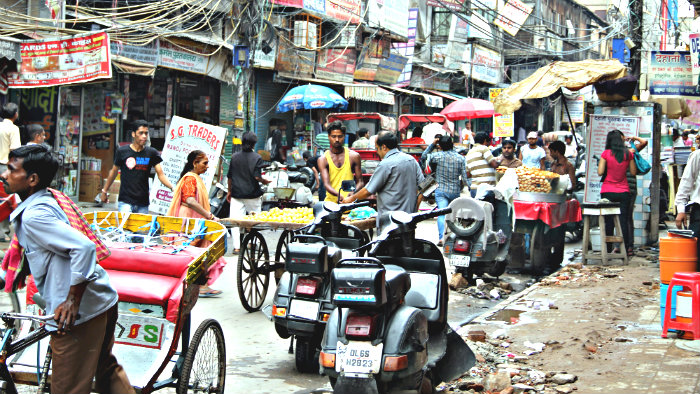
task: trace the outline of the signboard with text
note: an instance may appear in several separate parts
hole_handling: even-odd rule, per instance
[[[501,9],[498,15],[493,22],[493,24],[499,27],[509,34],[515,36],[527,19],[530,14],[533,11],[532,7],[525,4],[520,0],[509,0],[507,4]]]
[[[162,167],[165,175],[173,185],[177,184],[189,153],[195,150],[200,150],[207,154],[210,166],[206,172],[200,176],[208,189],[212,183],[221,152],[226,134],[226,128],[207,124],[180,117],[174,116],[171,121],[165,138],[165,142],[162,154]],[[166,214],[173,197],[172,192],[167,188],[155,177],[150,193],[150,203],[149,210],[162,214]]]
[[[161,39],[159,46],[159,66],[171,68],[201,74],[205,74],[207,70],[208,58],[200,47],[178,43],[177,45]]]
[[[650,94],[653,96],[681,96],[696,97],[700,96],[700,92],[697,91],[697,82],[692,79],[692,65],[690,52],[678,51],[651,51],[651,57],[648,70],[648,81]]]
[[[514,136],[514,117],[513,113],[508,115],[496,116],[493,117],[493,136],[502,138],[503,137],[510,137]],[[489,88],[489,101],[493,103],[498,96],[505,88]]]
[[[389,84],[393,84],[397,82],[404,68],[408,61],[408,58],[391,52],[390,57],[381,59],[378,65],[374,81],[381,82]]]
[[[427,0],[427,5],[430,6],[450,9],[456,11],[461,11],[463,7],[464,0]]]
[[[139,46],[126,44],[116,41],[111,41],[110,46],[111,54],[117,56],[121,56],[152,65],[158,65],[158,56],[159,40],[155,40],[147,45]]]
[[[357,52],[353,49],[325,49],[320,52],[315,74],[317,79],[325,79],[343,82],[352,82],[356,64]]]
[[[410,8],[408,15],[408,40],[406,43],[398,42],[392,42],[392,52],[395,52],[407,58],[408,60],[394,86],[403,87],[408,86],[410,80],[413,67],[413,59],[417,29],[418,9],[416,8]]]
[[[367,12],[370,25],[377,28],[383,28],[403,37],[408,37],[408,27],[407,23],[409,10],[409,0],[386,0],[382,1],[367,1]]]
[[[501,82],[501,57],[500,53],[478,45],[474,45],[473,48],[471,72],[471,76],[473,79],[492,84],[496,84]]]
[[[693,81],[697,81],[700,74],[700,33],[691,33],[689,36],[690,44],[690,48],[692,68],[692,75]]]
[[[587,136],[586,147],[586,183],[585,188],[584,203],[597,203],[600,199],[600,192],[602,184],[601,177],[597,172],[598,167],[597,163],[605,148],[606,139],[609,132],[616,129],[621,131],[627,137],[638,136],[641,117],[633,116],[603,115],[591,115]]]
[[[110,61],[109,40],[108,34],[104,32],[98,32],[54,39],[23,41],[20,45],[20,49],[22,61],[17,72],[8,73],[8,85],[12,88],[26,88],[43,87],[86,82],[102,78],[111,78],[112,70]]]
[[[568,100],[567,98],[566,102],[568,110],[568,116],[566,110],[562,105],[562,122],[569,123],[569,115],[571,118],[571,122],[576,123],[584,123],[584,111],[585,105],[584,96],[580,95],[574,99]]]

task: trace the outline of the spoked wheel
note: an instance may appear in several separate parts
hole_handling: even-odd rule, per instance
[[[224,393],[226,366],[226,360],[224,336],[221,327],[215,319],[207,319],[200,324],[191,340],[190,345],[187,350],[177,388],[177,394],[196,393]]]
[[[20,303],[16,292],[7,293],[3,291],[0,291],[0,311],[6,312],[21,313],[21,308]],[[16,319],[14,323],[15,332],[12,339],[17,338],[17,337],[21,328],[22,320]],[[4,338],[7,329],[5,325],[0,324],[0,338]],[[4,284],[4,280],[2,283]]]
[[[239,297],[244,308],[249,312],[254,312],[260,309],[265,299],[269,284],[269,275],[270,269],[268,249],[264,239],[258,231],[251,231],[244,238],[240,250],[237,269],[237,284]]]
[[[280,278],[284,272],[284,268],[283,268],[286,263],[287,257],[287,246],[291,241],[293,237],[293,231],[285,230],[281,235],[277,244],[275,255],[275,259],[276,263],[280,268],[275,269],[274,275],[276,283],[279,283]]]

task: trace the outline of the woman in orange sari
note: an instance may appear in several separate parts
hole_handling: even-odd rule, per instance
[[[210,212],[210,207],[207,190],[200,176],[207,171],[209,162],[206,154],[200,150],[195,150],[188,155],[186,163],[180,175],[180,179],[175,188],[172,201],[167,214],[169,216],[189,218],[201,218],[218,221],[219,219]],[[200,297],[210,297],[218,295],[223,291],[211,289],[210,286],[220,275],[226,263],[222,256],[210,267],[208,272],[209,276],[208,283],[200,288]],[[210,241],[202,240],[195,246],[202,247],[207,247]]]

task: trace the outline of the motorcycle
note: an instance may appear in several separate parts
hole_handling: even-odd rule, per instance
[[[480,276],[485,273],[496,278],[503,274],[508,264],[510,242],[513,231],[513,212],[509,204],[497,193],[493,190],[489,190],[477,199],[469,197],[460,197],[449,203],[452,213],[446,217],[446,223],[451,232],[446,239],[444,248],[445,254],[449,259],[450,265],[468,281],[472,281],[474,276]]]
[[[334,308],[330,298],[330,272],[344,254],[359,255],[350,251],[370,242],[368,236],[355,226],[341,223],[342,213],[358,207],[369,205],[367,201],[349,204],[337,204],[333,202],[319,202],[314,207],[314,222],[294,235],[287,248],[285,271],[281,277],[273,300],[272,315],[276,331],[280,337],[286,339],[292,337],[290,345],[290,354],[296,338],[295,362],[298,372],[317,372],[321,337],[330,314]]]
[[[415,238],[416,225],[421,221],[449,213],[450,208],[422,213],[389,212],[380,216],[378,239],[364,246],[363,250],[371,249],[368,256],[341,260],[331,272],[331,297],[336,309],[331,312],[323,336],[320,355],[321,373],[328,376],[335,393],[382,393],[392,390],[415,390],[419,392],[433,392],[435,385],[459,377],[476,363],[474,354],[459,335],[451,329],[447,322],[449,289],[442,253],[433,243]]]

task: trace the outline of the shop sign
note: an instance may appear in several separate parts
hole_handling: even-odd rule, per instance
[[[566,108],[562,107],[562,121],[568,122],[570,116],[573,123],[584,123],[584,104],[585,104],[583,95],[579,95],[574,99],[567,99],[566,102],[568,110],[568,116],[567,113]]]
[[[586,167],[586,180],[584,200],[585,203],[597,203],[600,199],[600,192],[602,184],[601,177],[597,172],[598,166],[590,164],[598,162],[593,157],[600,158],[605,149],[605,145],[608,132],[616,129],[621,131],[627,137],[638,136],[641,117],[635,116],[601,115],[591,115],[588,129],[586,145],[586,163],[590,163]]]
[[[651,58],[649,63],[648,76],[649,91],[652,96],[685,96],[696,97],[700,96],[700,92],[697,91],[697,82],[692,79],[692,69],[690,52],[676,51],[651,51]]]
[[[491,26],[487,19],[482,16],[479,12],[472,12],[469,18],[469,38],[479,38],[489,40],[494,39],[494,38]]]
[[[375,80],[377,69],[380,62],[381,58],[369,55],[377,52],[378,40],[374,39],[373,40],[365,39],[362,51],[359,56],[354,74],[354,79],[371,81]]]
[[[362,22],[361,16],[362,14],[362,0],[325,0],[325,14],[329,17],[344,21],[350,21],[351,23],[358,24]]]
[[[397,54],[392,53],[389,57],[381,60],[377,68],[377,69],[374,81],[390,84],[396,83],[404,68],[408,61],[408,58]]]
[[[450,9],[456,11],[461,11],[463,7],[464,0],[428,0],[426,5],[441,8],[445,8]]]
[[[692,66],[692,77],[693,81],[698,81],[700,74],[700,33],[691,33],[689,36],[690,43],[690,47]]]
[[[520,0],[509,0],[508,2],[499,13],[493,22],[493,24],[501,28],[510,35],[515,36],[521,27],[525,22],[533,9],[529,6],[525,4]]]
[[[444,62],[444,67],[451,69],[461,69],[465,65],[471,65],[471,44],[467,43],[469,35],[469,25],[467,21],[462,19],[455,15],[452,16],[452,17]],[[470,71],[468,68],[467,75]]]
[[[408,0],[382,0],[378,1],[367,1],[367,11],[369,22],[371,26],[386,29],[393,33],[404,37],[408,37],[408,26],[406,22],[409,17],[409,8]]]
[[[445,58],[447,51],[448,44],[431,44],[431,62],[438,64],[445,64]]]
[[[208,57],[203,49],[197,46],[181,43],[176,44],[163,40],[159,44],[159,66],[200,74],[206,74],[208,61]]]
[[[17,64],[20,71],[8,73],[8,85],[12,88],[27,88],[52,86],[85,82],[103,78],[111,78],[112,74],[109,49],[109,38],[106,32],[98,32],[54,39],[22,41],[20,47],[22,61],[21,65]]]
[[[158,40],[155,40],[150,43],[143,46],[139,46],[127,44],[117,41],[110,41],[110,50],[112,55],[122,56],[134,60],[154,66],[158,64],[158,47],[159,49]]]
[[[295,76],[311,78],[313,75],[316,59],[316,51],[305,51],[299,50],[287,43],[279,40],[275,66],[275,70]]]
[[[59,96],[58,91],[58,87],[49,87],[45,88],[27,89],[20,90],[20,96],[19,109],[21,116],[20,120],[24,125],[33,124],[38,124],[42,126],[47,134],[46,144],[47,143],[53,146],[56,129]]]
[[[494,137],[498,137],[501,138],[506,137],[510,137],[514,136],[514,117],[513,113],[508,115],[494,116],[493,119],[493,131]],[[504,88],[489,88],[489,101],[493,103],[498,96],[500,95]]]
[[[180,175],[189,153],[195,150],[202,150],[207,156],[211,165],[205,173],[200,176],[207,188],[212,184],[218,165],[223,146],[226,133],[225,128],[195,121],[177,116],[173,116],[165,137],[165,143],[161,156],[163,160],[162,167],[165,175],[174,186],[179,181]],[[157,176],[151,188],[149,210],[162,214],[166,214],[173,197],[172,192],[160,183]]]
[[[13,60],[17,62],[21,62],[21,58],[20,43],[18,42],[10,41],[0,38],[0,58],[4,58],[9,60]]]
[[[449,74],[442,74],[424,67],[417,67],[412,74],[411,81],[409,85],[411,87],[423,89],[429,89],[443,91],[450,91],[450,80]]]
[[[418,8],[410,8],[408,16],[408,41],[405,43],[400,42],[396,43],[392,43],[392,51],[397,53],[407,58],[408,60],[404,68],[395,85],[398,87],[406,87],[410,82],[413,65],[413,58],[417,28],[418,12],[419,12]]]
[[[473,48],[471,78],[492,84],[496,84],[501,82],[501,73],[500,69],[501,63],[501,55],[497,52],[475,44]]]
[[[352,82],[355,70],[355,66],[357,55],[355,49],[326,49],[325,51],[321,51],[315,73],[317,79],[325,79],[343,82]]]
[[[271,51],[267,54],[264,53],[260,45],[256,46],[253,56],[252,62],[254,67],[265,69],[274,69],[275,65],[275,61],[277,56],[277,40],[271,40],[270,44]]]

